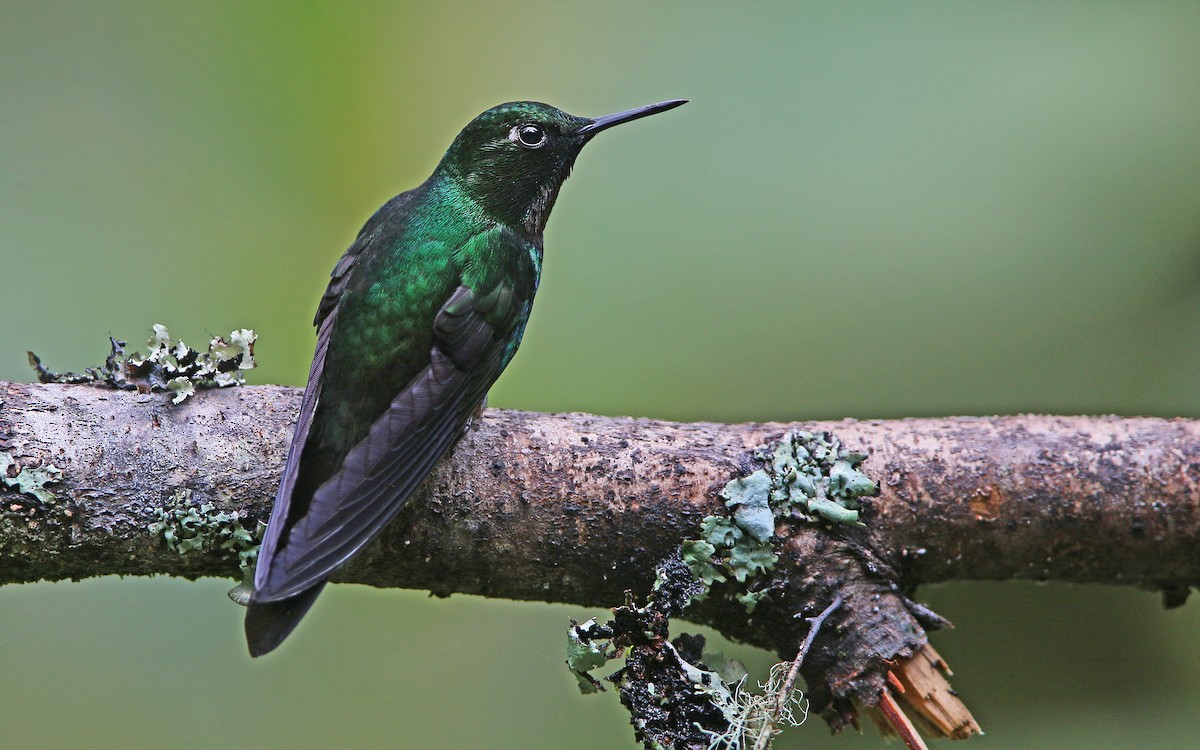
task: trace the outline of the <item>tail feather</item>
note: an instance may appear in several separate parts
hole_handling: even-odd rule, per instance
[[[326,583],[322,582],[289,598],[272,602],[257,602],[251,597],[245,619],[245,632],[250,655],[254,658],[270,652],[277,648],[295,628],[310,608]]]

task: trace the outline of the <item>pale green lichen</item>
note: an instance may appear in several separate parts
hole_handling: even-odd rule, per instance
[[[694,577],[704,584],[704,592],[696,597],[703,598],[707,593],[708,588],[715,582],[723,582],[727,580],[713,562],[716,551],[716,546],[704,540],[691,540],[683,542],[680,546],[680,554],[682,559],[691,571]]]
[[[721,493],[721,497],[726,500],[726,505],[732,509],[734,518],[739,526],[761,543],[767,543],[775,530],[775,518],[769,503],[772,486],[771,478],[764,471],[756,471],[748,476],[735,479],[728,483]]]
[[[111,351],[103,366],[85,369],[83,373],[57,373],[46,369],[36,355],[29,351],[29,360],[42,383],[104,383],[116,389],[172,393],[172,403],[180,403],[193,394],[197,388],[229,387],[244,383],[242,372],[255,367],[253,349],[257,336],[251,329],[236,329],[226,337],[212,337],[205,352],[195,350],[181,340],[174,342],[165,326],[154,323],[151,337],[147,340],[148,353],[144,358],[137,351],[130,355],[125,352],[125,342],[110,337]]]
[[[712,584],[732,578],[743,584],[774,567],[778,559],[772,541],[777,521],[783,518],[861,526],[859,515],[860,498],[878,493],[877,484],[857,469],[867,454],[847,451],[836,436],[827,432],[814,433],[792,430],[777,442],[757,451],[753,457],[763,467],[728,482],[720,493],[732,515],[714,515],[706,517],[701,522],[702,539],[683,542],[680,549],[682,558],[706,588],[694,600],[703,600]],[[750,613],[767,594],[765,588],[732,594]]]
[[[568,631],[567,664],[572,673],[577,678],[581,694],[589,694],[603,691],[603,686],[589,672],[604,665],[609,659],[602,643],[584,639],[594,632],[600,627],[594,618],[580,624],[572,624]]]
[[[185,377],[177,377],[167,381],[167,389],[174,393],[172,403],[178,404],[195,393],[195,387],[191,380]]]
[[[0,483],[9,488],[34,498],[43,506],[54,504],[57,499],[56,494],[45,485],[62,482],[63,472],[52,464],[30,467],[21,466],[14,457],[6,453],[0,453]]]
[[[807,705],[797,693],[779,698],[786,663],[775,666],[761,696],[744,689],[744,671],[739,675],[708,671],[689,664],[666,637],[667,621],[691,603],[708,597],[716,584],[727,584],[718,589],[752,613],[772,590],[756,580],[778,563],[776,528],[779,521],[860,526],[860,499],[879,493],[876,483],[857,469],[867,455],[846,450],[834,434],[793,431],[753,454],[760,468],[728,482],[720,493],[730,515],[709,515],[701,521],[700,538],[681,542],[678,557],[661,562],[648,605],[635,609],[630,602],[613,612],[626,614],[600,626],[594,619],[580,625],[573,623],[569,633],[568,664],[584,692],[595,692],[602,687],[588,672],[621,655],[622,648],[604,648],[631,640],[630,622],[642,622],[656,613],[665,619],[657,620],[660,662],[668,651],[693,690],[724,717],[725,728],[719,732],[698,726],[710,748],[740,748],[766,741],[784,726],[799,724],[807,714]],[[627,667],[608,679],[653,698],[654,705],[669,699],[657,693],[656,683],[631,685]],[[630,708],[640,737],[648,748],[657,743],[649,734],[649,714],[639,715],[623,691],[623,700]]]
[[[702,520],[701,529],[704,539],[684,542],[681,546],[681,552],[693,572],[704,569],[705,564],[714,568],[714,572],[699,577],[708,587],[714,582],[725,582],[729,576],[744,584],[750,577],[773,568],[778,558],[769,542],[760,541],[753,532],[742,526],[737,517],[721,516],[709,516]]]
[[[163,540],[168,548],[182,556],[192,552],[223,551],[236,560],[243,577],[247,576],[255,565],[265,524],[258,522],[254,530],[246,528],[240,513],[219,511],[210,503],[196,504],[192,502],[190,490],[179,490],[165,506],[155,509],[156,521],[148,524],[147,529],[151,535]]]
[[[859,471],[858,467],[867,456],[863,453],[846,450],[838,437],[828,432],[813,433],[793,430],[775,445],[756,452],[756,457],[765,467],[753,473],[770,484],[769,503],[779,516],[795,511],[812,519],[860,526],[858,511],[861,497],[876,495],[879,491],[876,483]],[[729,506],[745,502],[740,496],[731,498],[727,496]]]

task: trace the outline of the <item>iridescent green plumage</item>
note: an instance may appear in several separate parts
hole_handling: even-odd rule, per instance
[[[674,100],[593,120],[572,116],[542,103],[518,102],[495,106],[472,121],[457,137],[431,177],[422,185],[389,201],[367,223],[334,270],[316,317],[318,342],[294,438],[259,559],[246,620],[247,638],[252,656],[271,651],[291,632],[335,569],[361,549],[395,515],[441,455],[453,444],[519,346],[541,274],[542,232],[555,199],[581,148],[594,134],[613,125],[680,105]]]

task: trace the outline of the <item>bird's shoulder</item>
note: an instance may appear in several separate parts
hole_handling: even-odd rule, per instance
[[[406,225],[405,214],[413,203],[425,191],[425,184],[411,190],[398,194],[384,204],[366,221],[354,240],[332,269],[327,287],[320,301],[313,325],[318,329],[334,310],[359,260],[370,247],[387,242],[389,235],[399,235]]]

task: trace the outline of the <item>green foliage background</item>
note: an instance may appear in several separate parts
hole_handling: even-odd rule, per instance
[[[827,3],[527,2],[523,3],[37,2],[0,3],[0,255],[5,318],[0,330],[0,378],[29,380],[23,351],[34,348],[53,369],[77,369],[103,359],[108,333],[140,343],[156,321],[193,343],[243,325],[259,331],[257,382],[301,384],[314,338],[308,324],[330,267],[377,204],[424,179],[460,126],[482,109],[506,99],[535,98],[590,116],[675,96],[693,99],[685,108],[605,134],[585,150],[549,224],[543,285],[522,351],[491,395],[492,406],[718,420],[884,417],[1036,411],[1200,416],[1200,5],[1193,2]],[[334,586],[282,651],[253,664],[243,652],[239,609],[223,597],[228,581],[107,580],[0,588],[0,745],[6,748],[311,747],[632,748],[632,735],[613,696],[581,698],[563,665],[565,621],[579,609]],[[1183,747],[1195,741],[1200,662],[1198,605],[1163,613],[1153,594],[1095,587],[961,584],[921,592],[960,628],[934,640],[960,673],[955,682],[989,733],[972,747]],[[874,733],[833,739],[814,721],[782,747],[876,747]],[[761,675],[770,655],[750,651],[747,659]]]

